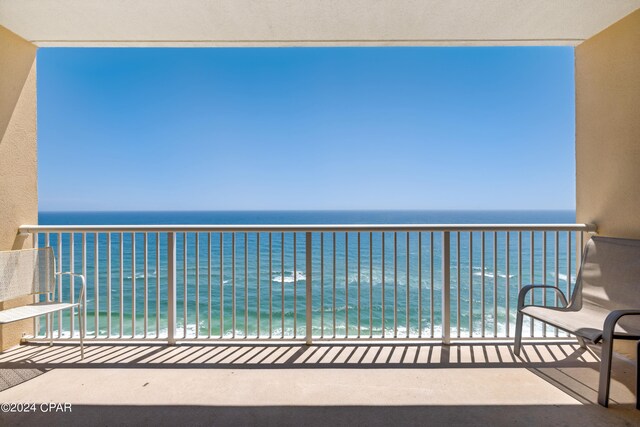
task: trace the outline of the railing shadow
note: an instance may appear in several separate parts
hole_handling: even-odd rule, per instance
[[[418,368],[433,369],[456,368],[488,368],[511,367],[527,368],[562,367],[598,367],[599,359],[594,349],[583,349],[573,342],[524,344],[521,357],[515,356],[511,344],[495,343],[460,343],[444,346],[438,343],[410,344],[395,343],[383,344],[322,342],[310,346],[294,343],[236,343],[214,344],[188,343],[171,346],[164,344],[139,344],[131,343],[101,344],[93,343],[85,346],[85,358],[81,359],[77,345],[68,343],[51,345],[45,344],[31,344],[18,347],[0,354],[0,369],[36,368],[41,369],[68,368],[159,368],[166,367],[188,369],[208,368],[213,369],[316,369],[320,368],[341,369],[397,369]]]
[[[81,361],[78,346],[72,343],[23,345],[0,354],[0,370],[31,370],[43,373],[53,369],[180,369],[278,370],[335,369],[354,370],[422,369],[426,370],[508,368],[525,369],[585,404],[596,402],[599,359],[597,347],[581,348],[574,342],[525,343],[520,357],[514,356],[512,343],[460,343],[444,346],[439,343],[357,343],[321,342],[309,346],[299,343],[247,343],[185,343],[173,346],[159,343],[110,343],[106,344],[92,343],[85,346],[85,358]],[[629,396],[635,388],[635,369],[632,364],[615,362],[613,373],[614,386]]]

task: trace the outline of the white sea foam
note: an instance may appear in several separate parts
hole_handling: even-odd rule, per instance
[[[558,277],[559,281],[563,281],[563,282],[567,283],[568,279],[568,277],[567,275],[562,273],[558,273]],[[576,277],[572,276],[571,279],[571,284],[575,284],[576,282]],[[555,276],[553,272],[549,274],[553,277]]]
[[[493,272],[485,271],[484,274],[485,277],[493,279],[495,277]],[[505,273],[498,273],[498,277],[507,279],[507,276]],[[479,276],[481,277],[483,275],[481,271],[477,272],[474,272],[473,275],[475,276]],[[513,278],[517,276],[513,274],[512,274],[508,276],[509,278]]]
[[[272,282],[277,283],[292,283],[295,281],[306,281],[306,276],[304,272],[296,271],[295,274],[295,280],[293,272],[288,273],[290,274],[285,274],[284,278],[284,280],[282,275],[277,275],[272,278]]]
[[[140,272],[135,274],[136,279],[143,279],[146,277],[145,276],[144,272]],[[149,272],[148,277],[149,278],[154,278],[156,277],[156,273],[154,270],[153,272]],[[132,275],[130,274],[123,277],[128,280],[132,279]]]
[[[407,334],[407,329],[405,325],[400,325],[394,330],[391,322],[387,321],[384,330],[384,336],[388,338],[395,336],[399,338],[414,337],[431,337],[431,325],[426,318],[422,324],[422,330],[414,326],[409,329]],[[181,325],[177,325],[175,336],[179,339],[183,338],[192,339],[196,337],[197,324],[188,322],[186,329]],[[332,324],[325,318],[324,332],[319,323],[319,319],[314,319],[312,333],[318,337],[323,331],[325,336],[333,334]],[[365,336],[371,334],[375,338],[381,338],[383,330],[379,323],[370,329],[367,325],[363,324],[360,329],[361,335]],[[237,328],[234,334],[232,329],[224,329],[223,338],[232,339],[235,334],[236,338],[243,338],[245,332],[243,328]],[[492,314],[487,313],[485,320],[485,334],[492,335],[494,320]],[[471,336],[478,337],[482,334],[482,322],[475,319]],[[505,321],[500,320],[497,325],[497,337],[505,337],[507,332]],[[541,338],[544,334],[544,328],[541,322],[535,322],[533,336]],[[79,338],[79,332],[76,327],[72,338],[69,330],[62,330],[61,339]],[[335,331],[337,337],[344,336],[346,331],[345,323],[337,323]],[[442,338],[442,326],[435,324],[433,330],[433,338]],[[461,337],[469,337],[468,324],[464,321],[459,332]],[[292,338],[295,330],[290,326],[284,326],[284,338]],[[509,335],[512,336],[515,332],[515,315],[510,315]],[[274,318],[273,338],[282,336],[282,328],[277,326]],[[207,336],[204,330],[207,326],[206,321],[200,321],[200,336]],[[297,329],[297,337],[305,336],[305,326],[301,325]],[[349,337],[356,337],[357,331],[352,324],[349,329]],[[159,332],[160,339],[166,338],[168,332],[166,328],[162,328]],[[95,330],[87,328],[86,337],[91,339],[95,334]],[[256,333],[255,327],[251,326],[248,332],[248,337],[255,337]],[[99,329],[99,337],[106,337],[107,333],[106,329]],[[530,319],[525,319],[524,330],[529,331]],[[499,313],[499,319],[504,319],[504,312],[500,308]],[[150,327],[149,332],[151,336],[155,337],[155,330]],[[142,339],[144,335],[139,332],[133,337]],[[54,338],[58,338],[58,331],[54,328],[53,333]],[[456,336],[456,330],[452,326],[451,335]],[[125,337],[130,337],[130,331],[124,331]],[[262,329],[261,336],[266,336],[268,332]],[[552,333],[550,328],[546,334]]]

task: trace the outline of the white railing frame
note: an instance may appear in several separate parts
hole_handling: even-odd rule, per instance
[[[334,256],[333,271],[334,271],[334,291],[332,291],[335,305],[335,233],[358,232],[358,337],[348,337],[349,322],[347,318],[345,325],[346,337],[349,340],[371,339],[375,341],[395,339],[384,333],[384,233],[394,233],[394,263],[397,262],[396,244],[397,232],[431,232],[429,247],[431,263],[430,262],[431,298],[430,299],[431,330],[433,338],[433,233],[442,232],[442,263],[441,263],[442,280],[442,344],[451,344],[451,233],[457,233],[457,339],[476,339],[471,332],[469,338],[460,337],[460,232],[482,232],[482,264],[484,269],[484,232],[494,232],[494,317],[497,307],[495,300],[497,293],[497,259],[496,238],[495,232],[506,232],[507,259],[510,247],[509,232],[518,232],[518,280],[520,286],[522,285],[522,232],[556,232],[555,246],[556,285],[558,280],[558,232],[568,232],[567,249],[569,255],[571,254],[571,232],[576,232],[576,264],[579,263],[582,246],[584,244],[583,233],[597,233],[596,224],[333,224],[328,225],[309,224],[309,225],[24,225],[19,228],[19,233],[23,235],[32,234],[37,236],[44,233],[46,237],[45,242],[49,243],[49,233],[70,233],[70,245],[73,245],[73,233],[82,233],[82,266],[86,274],[86,233],[106,233],[109,246],[111,234],[119,234],[120,256],[120,304],[122,305],[122,256],[123,256],[123,237],[125,233],[132,233],[134,237],[136,233],[144,234],[145,272],[148,264],[146,240],[148,233],[156,233],[156,280],[159,283],[160,270],[158,268],[160,243],[160,233],[167,233],[168,323],[167,340],[147,337],[147,326],[146,289],[147,289],[147,275],[145,274],[145,331],[143,337],[132,340],[157,341],[158,340],[174,344],[179,340],[176,334],[177,327],[176,233],[184,233],[185,247],[186,248],[187,233],[209,233],[209,250],[211,250],[211,233],[221,233],[220,252],[221,271],[223,271],[222,233],[245,233],[245,288],[247,279],[247,243],[246,243],[246,233],[271,233],[269,238],[270,269],[272,256],[271,237],[273,233],[305,233],[305,273],[308,280],[306,280],[306,333],[304,341],[307,345],[311,345],[314,338],[312,333],[313,319],[312,272],[313,244],[312,245],[313,233],[333,233]],[[369,337],[360,337],[360,233],[369,233],[369,252],[371,254],[371,233],[382,232],[382,313],[383,313],[383,329],[381,338],[372,337],[370,330]],[[335,335],[335,310],[333,314],[333,337],[324,337],[324,313],[322,314],[322,331],[319,339],[325,340],[339,339]],[[222,326],[224,311],[222,306],[224,299],[222,295],[222,278],[221,279],[221,337],[211,337],[211,326],[206,338],[223,340]],[[418,276],[421,283],[422,276],[422,235],[419,234],[419,260]],[[99,340],[122,340],[122,326],[120,330],[120,337],[111,338],[111,317],[107,317],[108,339],[97,338]],[[406,295],[407,308],[409,307],[409,258],[407,257],[407,295]],[[469,262],[471,267],[473,265],[472,251],[473,238],[471,233],[469,238]],[[57,238],[58,262],[62,261],[62,249],[61,238]],[[394,337],[397,336],[397,302],[394,304]],[[108,273],[109,275],[108,302],[110,303],[110,250],[107,252]],[[546,250],[547,250],[546,233],[543,240],[543,260],[546,272]],[[272,321],[271,286],[269,290],[269,323],[271,325]],[[571,276],[571,256],[567,257],[568,284]],[[486,305],[484,300],[484,272],[482,273],[482,311]],[[245,337],[246,338],[247,294],[245,289],[244,304],[245,304]],[[509,298],[509,261],[507,260],[507,300]],[[232,310],[233,322],[236,321],[235,292]],[[95,243],[94,262],[98,265],[97,237]],[[473,301],[470,300],[470,325],[473,321]],[[345,277],[348,277],[348,252],[345,259]],[[422,317],[419,318],[419,337],[422,341]],[[74,268],[73,250],[70,253],[71,270]],[[419,287],[420,307],[422,307],[422,286]],[[297,266],[294,261],[293,276],[296,281]],[[484,315],[482,318],[482,338],[485,332]],[[135,258],[131,279],[135,282]],[[320,247],[324,251],[324,234],[322,234]],[[135,337],[135,317],[132,320],[133,325],[132,336]],[[209,253],[209,276],[211,276],[211,254]],[[156,325],[158,325],[160,314],[156,308]],[[235,258],[232,267],[234,273],[233,282],[235,287]],[[409,309],[406,315],[407,326],[409,326]],[[321,270],[324,278],[324,262],[321,262]],[[397,290],[394,292],[394,300],[399,299]],[[269,337],[265,339],[272,339],[272,329],[269,328]],[[57,339],[61,339],[61,330],[59,326]],[[156,288],[156,298],[159,300],[159,287]],[[409,238],[407,233],[407,253],[409,252]],[[259,270],[259,237],[258,237],[258,270]],[[324,284],[322,279],[321,293],[324,295]],[[184,300],[185,322],[186,322],[186,300]],[[184,253],[185,258],[185,279],[186,279],[186,249]],[[232,249],[235,257],[235,237]],[[95,298],[98,298],[98,289],[94,290]],[[185,340],[189,341],[186,337],[186,323],[184,327]],[[199,267],[197,266],[196,277],[199,277]],[[260,333],[259,317],[258,315],[258,334]],[[284,240],[281,242],[284,257]],[[294,312],[297,304],[297,299],[294,300]],[[284,264],[282,266],[283,281],[284,280]],[[494,321],[494,331],[497,323],[495,316]],[[211,277],[209,277],[209,288],[211,288]],[[347,316],[348,316],[348,294],[347,294]],[[233,338],[235,339],[235,327],[233,328]],[[470,292],[472,292],[473,282],[471,281]],[[397,274],[397,266],[394,268],[394,274]],[[283,330],[283,340],[293,341],[289,339],[284,339],[284,329]],[[209,323],[213,322],[209,313]],[[47,324],[47,332],[52,325]],[[135,238],[132,239],[135,251]],[[394,285],[398,286],[397,276]],[[73,335],[73,322],[70,326]],[[533,237],[531,238],[531,247],[533,247]],[[507,313],[507,332],[509,317]],[[531,268],[531,275],[533,279],[533,268]],[[120,314],[120,322],[122,323],[122,313]],[[159,301],[156,302],[158,309],[160,305]],[[196,338],[201,339],[196,331]],[[284,306],[282,307],[284,323]],[[97,267],[94,272],[97,278]],[[533,259],[533,251],[529,252]],[[297,248],[294,246],[294,256]],[[211,307],[211,300],[209,299],[209,307]],[[546,338],[546,328],[543,331]],[[556,329],[555,336],[559,336]],[[294,331],[294,338],[298,340]],[[347,279],[347,292],[348,292],[348,279]],[[348,251],[348,239],[346,245]],[[132,307],[136,304],[132,301]],[[409,329],[406,336],[409,337]],[[324,259],[324,252],[321,256]],[[185,290],[186,290],[186,280],[185,280]],[[531,329],[533,331],[533,321]]]

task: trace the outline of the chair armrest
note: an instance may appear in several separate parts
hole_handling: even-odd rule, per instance
[[[72,295],[74,290],[74,278],[81,278],[81,287],[80,294],[78,300],[82,302],[83,306],[85,304],[85,300],[84,300],[86,288],[86,280],[84,275],[76,273],[70,272],[58,272],[54,274],[57,276],[67,275],[71,276],[70,284]]]
[[[622,310],[615,310],[609,313],[606,318],[604,323],[603,330],[603,340],[609,340],[613,339],[614,335],[615,327],[620,319],[626,316],[640,316],[640,309],[624,309]]]
[[[540,288],[548,289],[552,289],[557,293],[560,300],[564,307],[568,306],[567,305],[567,301],[565,296],[561,289],[557,287],[549,285],[525,285],[520,291],[518,297],[518,310],[519,310],[525,307],[525,297],[529,291]]]

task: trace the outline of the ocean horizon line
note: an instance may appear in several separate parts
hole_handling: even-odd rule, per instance
[[[284,213],[323,212],[338,212],[382,212],[437,212],[441,213],[456,212],[494,212],[498,213],[503,212],[569,212],[576,213],[575,209],[213,209],[207,210],[197,209],[191,210],[187,209],[179,210],[145,210],[126,209],[122,210],[39,210],[38,213],[139,213],[183,213],[187,212],[204,213],[220,212],[225,213],[265,212]]]
[[[46,225],[147,224],[285,224],[457,224],[528,224],[575,223],[575,211],[565,210],[414,210],[323,210],[286,211],[264,210],[266,211],[39,211],[38,222]]]

